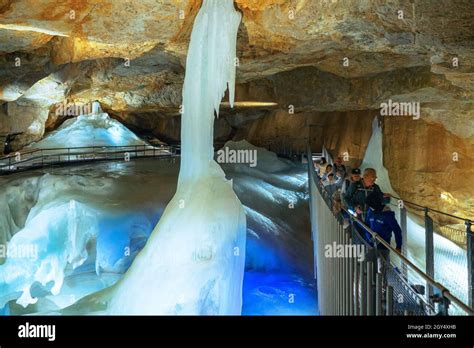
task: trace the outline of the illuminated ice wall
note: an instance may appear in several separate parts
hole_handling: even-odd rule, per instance
[[[122,146],[145,145],[147,144],[119,122],[109,117],[107,113],[102,112],[99,103],[95,102],[93,105],[93,113],[82,115],[68,119],[56,130],[50,133],[41,140],[28,146],[26,149],[45,149],[71,147],[104,146]]]

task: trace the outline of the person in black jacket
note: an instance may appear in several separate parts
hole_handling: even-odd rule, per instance
[[[346,195],[349,188],[352,183],[356,182],[361,180],[361,172],[359,168],[353,168],[349,177],[344,180],[341,189],[341,200],[343,207],[347,209],[348,208],[350,207],[349,204],[346,199]]]
[[[345,194],[344,200],[348,203],[350,209],[356,212],[357,216],[364,222],[368,206],[366,205],[366,200],[369,194],[374,193],[380,196],[382,202],[384,194],[383,194],[380,188],[375,182],[377,178],[375,169],[371,168],[365,168],[363,175],[362,180],[355,182],[351,183]]]

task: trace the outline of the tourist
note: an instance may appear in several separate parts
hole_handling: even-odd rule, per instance
[[[350,175],[346,173],[346,176],[342,182],[339,190],[340,196],[340,205],[344,210],[341,209],[341,215],[344,226],[346,229],[350,224],[350,218],[346,210],[349,209],[349,203],[347,202],[346,195],[351,183],[353,183],[361,180],[360,169],[358,168],[353,168]]]
[[[334,185],[336,184],[336,180],[334,176],[334,173],[328,173],[326,178],[327,179],[323,180],[323,186],[325,187],[330,185]]]
[[[325,169],[327,165],[327,161],[326,161],[325,157],[321,157],[320,159],[316,161],[317,165],[317,169],[316,170],[320,178],[323,176]]]
[[[338,189],[338,188],[336,185],[336,181],[334,177],[334,173],[328,173],[327,178],[324,180],[322,180],[322,184],[325,191],[327,192],[328,196],[332,198],[334,194]]]
[[[343,171],[344,175],[346,174],[346,168],[344,164],[341,163],[343,162],[341,157],[337,157],[334,163],[334,171],[336,171],[336,172],[340,170]]]
[[[344,183],[345,176],[345,172],[341,169],[339,169],[336,171],[336,175],[334,177],[335,181],[335,185],[336,185],[338,189],[342,188],[342,186]]]
[[[372,168],[365,168],[363,176],[361,180],[351,183],[346,193],[345,198],[348,204],[349,208],[353,210],[361,221],[365,221],[365,218],[367,210],[366,200],[369,194],[374,193],[380,196],[381,200],[383,200],[383,194],[379,186],[375,182],[377,178],[376,174],[376,170]]]
[[[372,192],[367,196],[366,203],[368,207],[366,219],[366,224],[372,231],[377,233],[383,240],[389,244],[391,243],[392,234],[395,234],[396,250],[401,254],[402,242],[402,233],[401,228],[395,217],[395,213],[387,206],[383,204],[383,196],[376,192]],[[373,236],[368,232],[366,232],[366,240],[370,242],[377,250],[378,271],[385,276],[385,271],[387,266],[390,261],[389,254],[389,249],[379,242],[375,245]]]
[[[343,207],[347,208],[349,207],[349,203],[347,201],[346,195],[349,188],[352,183],[359,182],[361,179],[361,172],[359,168],[353,168],[349,177],[345,179],[342,185],[341,190],[341,199]]]
[[[321,178],[323,182],[326,180],[329,174],[333,174],[333,166],[330,164],[328,164],[325,169],[325,172],[323,173]]]

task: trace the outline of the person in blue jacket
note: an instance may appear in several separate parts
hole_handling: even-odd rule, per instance
[[[384,240],[389,244],[391,244],[392,234],[395,236],[396,250],[401,253],[402,243],[402,233],[401,228],[395,217],[395,213],[387,206],[383,204],[383,196],[374,192],[368,195],[366,199],[366,204],[368,207],[366,218],[366,224],[371,230],[375,232]],[[378,242],[377,245],[377,250],[381,259],[378,260],[378,271],[385,274],[385,270],[388,262],[389,262],[389,251],[382,243]],[[372,235],[368,232],[366,232],[366,238],[373,246],[373,240]]]

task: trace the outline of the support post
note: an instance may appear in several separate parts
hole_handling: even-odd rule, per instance
[[[427,275],[434,279],[434,249],[433,228],[433,222],[432,218],[428,215],[429,209],[425,207],[425,253],[426,271],[425,269]],[[427,288],[426,295],[427,301],[431,302],[431,297],[434,293],[433,286],[427,283]]]
[[[374,305],[374,291],[373,283],[374,265],[372,261],[368,261],[367,264],[367,281],[366,285],[367,295],[367,315],[373,315],[375,314]]]
[[[350,315],[350,263],[350,259],[349,255],[345,255],[344,259],[345,277],[345,315]],[[347,234],[344,230],[343,232],[344,238],[344,246],[349,245],[349,239]]]
[[[353,314],[354,316],[354,301],[353,297],[354,291],[353,292],[354,286],[354,260],[353,255],[348,256],[348,306],[348,315],[352,316]],[[348,241],[348,245],[352,245],[352,241],[349,237]],[[347,236],[349,235],[345,232]]]
[[[359,269],[359,262],[358,262],[356,257],[354,257],[353,260],[353,286],[352,290],[353,302],[353,312],[352,314],[356,316],[359,315],[359,273],[358,275]]]
[[[366,288],[367,284],[366,273],[366,262],[364,259],[360,264],[360,315],[364,316],[365,315],[367,314],[367,292]]]
[[[376,315],[378,316],[382,316],[383,312],[382,307],[382,274],[379,272],[377,272],[376,277]]]
[[[386,315],[388,316],[392,316],[393,314],[393,288],[392,286],[388,286],[386,289]]]
[[[402,233],[402,255],[407,256],[407,247],[408,243],[407,234],[407,211],[404,205],[400,208],[400,222]],[[402,267],[401,265],[403,277],[406,281],[408,274],[407,266],[405,262],[402,262]]]
[[[472,230],[472,225],[473,225],[471,221],[466,221],[466,229],[467,253],[468,275],[468,304],[472,309],[474,306],[474,233]]]
[[[345,264],[345,257],[343,257],[339,260],[341,260],[341,277],[342,281],[341,292],[341,313],[342,315],[346,315],[346,303],[345,294],[346,280],[345,271],[346,273]],[[345,241],[343,232],[341,232],[340,237],[340,245],[344,245]]]

